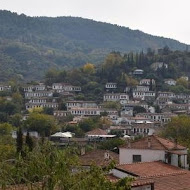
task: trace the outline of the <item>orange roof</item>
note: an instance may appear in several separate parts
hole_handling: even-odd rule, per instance
[[[154,184],[154,181],[149,179],[149,180],[142,179],[138,178],[140,179],[135,179],[135,181],[132,181],[131,187],[132,186],[133,187],[137,187],[145,185]],[[120,179],[112,174],[108,174],[107,176],[106,174],[106,178],[111,182],[118,182],[119,179],[120,181]]]
[[[114,160],[117,165],[119,162],[119,156],[118,154],[111,151],[105,150],[96,149],[96,150],[91,151],[86,153],[86,154],[80,156],[79,158],[81,162],[82,165],[85,166],[89,166],[94,163],[95,164],[102,167],[105,166],[109,165],[110,162]],[[105,153],[108,153],[109,155],[109,159],[105,159]]]
[[[180,173],[185,171],[183,169],[158,161],[154,161],[156,162],[142,162],[130,164],[124,164],[116,166],[116,168],[123,171],[127,173],[127,172],[133,174],[134,176],[145,177],[161,176],[171,174]]]
[[[136,185],[135,184],[136,182],[137,186],[141,186],[141,184],[144,184],[150,182],[154,183],[154,189],[157,190],[189,190],[190,188],[190,171],[186,170],[173,166],[157,161],[154,162],[150,162],[138,163],[130,164],[118,165],[116,168],[130,174],[135,176],[135,178],[136,178],[134,182],[132,182],[132,186]],[[111,178],[111,181],[115,181],[118,179]]]
[[[121,147],[122,148],[140,149],[144,149],[161,150],[183,150],[187,148],[178,144],[177,145],[173,142],[167,139],[162,138],[155,135],[150,135],[152,136],[145,137],[141,139],[134,142],[130,142],[130,145],[128,142],[128,144]],[[147,142],[150,142],[150,148],[148,145],[149,143]]]
[[[107,132],[99,128],[98,128],[96,129],[95,129],[86,133],[86,135],[107,135]]]
[[[155,177],[151,179],[154,180],[155,184],[155,190],[189,190],[190,188],[190,173],[188,170],[187,173],[184,173],[171,175],[159,177]]]

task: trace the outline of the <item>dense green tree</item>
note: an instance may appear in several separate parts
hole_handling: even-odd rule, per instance
[[[145,111],[147,110],[143,107],[139,106],[135,106],[133,110],[134,114],[143,113],[147,112]]]
[[[0,135],[10,135],[13,130],[13,126],[11,124],[7,123],[1,123],[0,126]]]
[[[28,131],[27,133],[25,141],[25,143],[28,147],[30,152],[31,150],[32,152],[34,145],[32,138],[31,139],[30,135]]]
[[[100,143],[99,147],[102,149],[106,150],[110,150],[118,152],[119,145],[120,146],[125,144],[125,141],[119,138],[112,138],[114,139],[107,140]]]
[[[115,183],[110,182],[105,175],[110,171],[108,170],[105,171],[101,168],[93,165],[87,170],[82,168],[79,163],[77,158],[76,149],[71,149],[59,150],[52,146],[50,146],[45,143],[44,145],[40,146],[27,154],[24,158],[19,156],[15,161],[17,163],[11,166],[9,163],[0,164],[0,186],[5,187],[9,185],[23,184],[30,189],[47,189],[52,190],[56,189],[65,190],[85,190],[89,189],[100,190],[98,189],[105,190],[131,190],[131,183],[133,179],[131,178],[122,179]],[[76,172],[72,172],[73,169]]]
[[[12,125],[16,127],[20,127],[22,124],[22,115],[18,113],[13,115],[12,115],[9,121]]]
[[[185,145],[186,146],[190,147],[190,130],[189,126],[190,122],[190,117],[185,115],[180,115],[182,116],[173,117],[171,121],[171,122],[168,123],[165,128],[162,132],[162,136],[163,135],[166,137],[171,138],[175,141],[179,143],[181,143]]]
[[[52,133],[56,131],[57,129],[56,123],[53,117],[52,116],[39,113],[31,113],[27,119],[24,123],[24,126],[27,130],[40,132],[38,133],[41,135],[49,136]]]
[[[16,145],[17,149],[17,153],[22,153],[23,149],[23,135],[22,130],[20,127],[17,132]]]

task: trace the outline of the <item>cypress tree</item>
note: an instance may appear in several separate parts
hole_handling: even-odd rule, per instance
[[[19,130],[17,132],[16,147],[17,145],[17,153],[22,153],[23,147],[23,136],[21,128],[19,128]]]
[[[27,134],[25,142],[29,149],[29,151],[32,151],[33,149],[33,141],[31,137],[30,136],[29,132],[27,132]]]

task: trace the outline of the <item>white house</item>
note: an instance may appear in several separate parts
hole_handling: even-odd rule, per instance
[[[29,85],[23,86],[23,91],[25,92],[40,91],[45,91],[46,89],[46,85],[42,83],[40,83],[36,85]]]
[[[143,85],[145,85],[150,86],[151,82],[153,86],[154,85],[156,84],[154,79],[143,79],[139,81],[141,82],[138,84]]]
[[[10,91],[11,90],[11,86],[1,85],[0,86],[0,91]]]
[[[35,108],[50,108],[57,109],[58,107],[58,103],[54,102],[46,102],[42,103],[26,103],[25,106],[26,106],[26,110],[32,109]]]
[[[188,169],[189,166],[187,162],[187,157],[188,149],[185,147],[175,143],[167,139],[162,138],[155,135],[150,135],[152,136],[145,137],[139,140],[133,142],[129,142],[125,145],[119,148],[119,160],[120,164],[129,163],[129,164],[137,162],[145,162],[162,161],[171,165]]]
[[[25,97],[26,99],[30,98],[43,97],[52,97],[53,96],[53,92],[49,91],[35,91],[33,92],[27,92],[25,93]]]
[[[150,88],[149,86],[136,86],[133,90],[133,92],[137,91],[148,92]]]
[[[120,112],[121,116],[133,116],[133,106],[128,105],[124,105],[122,108],[122,110]]]
[[[144,117],[150,120],[150,121],[157,122],[167,123],[167,122],[171,121],[171,118],[176,116],[178,115],[169,112],[167,113],[141,113],[137,114],[137,116]]]
[[[141,136],[153,135],[155,133],[156,129],[153,124],[154,123],[148,122],[149,123],[144,122],[146,123],[136,123],[132,124],[132,126],[131,131],[132,131],[134,135],[143,135]]]
[[[41,97],[52,97],[53,96],[53,92],[51,91],[33,91],[29,92],[25,92],[25,97],[26,99],[30,98]]]
[[[29,101],[29,103],[46,103],[48,99],[45,97],[38,97],[40,98],[36,97],[38,98],[31,98]]]
[[[124,104],[128,102],[129,98],[129,96],[127,94],[123,93],[106,93],[108,94],[104,94],[104,101],[117,101],[121,103],[122,104]]]
[[[152,64],[151,67],[153,70],[157,71],[157,70],[162,68],[165,67],[165,69],[168,69],[168,64],[161,62],[156,62]]]
[[[71,114],[75,116],[80,116],[78,115],[83,116],[99,116],[101,112],[102,111],[98,108],[88,108],[78,107],[74,107],[70,109]]]
[[[66,117],[71,114],[70,111],[59,110],[55,110],[53,113],[54,117],[60,118],[65,117]]]
[[[143,75],[144,71],[145,70],[139,69],[137,69],[133,71],[133,75]]]
[[[38,91],[42,91],[46,90],[46,85],[43,84],[43,83],[39,83],[41,84],[35,85],[35,90]]]
[[[106,83],[105,88],[108,89],[116,89],[117,87],[117,83]]]
[[[77,86],[75,86],[65,83],[53,83],[52,85],[52,89],[57,92],[59,93],[64,92],[80,92],[81,91],[81,87]]]
[[[153,91],[133,91],[133,98],[135,99],[146,100],[148,98],[153,98],[154,99],[156,95],[157,94]]]
[[[164,97],[162,98],[166,97],[164,98],[174,99],[176,97],[175,93],[171,92],[158,92],[158,97]]]
[[[166,79],[165,78],[164,83],[171,86],[175,86],[176,85],[176,81],[173,79]]]
[[[92,101],[78,101],[74,100],[72,101],[67,101],[66,104],[68,110],[70,110],[70,109],[75,107],[80,108],[97,108],[98,106],[96,102]]]

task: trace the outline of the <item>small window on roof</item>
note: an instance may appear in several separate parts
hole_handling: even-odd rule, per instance
[[[133,163],[137,162],[141,162],[141,155],[133,155]]]

